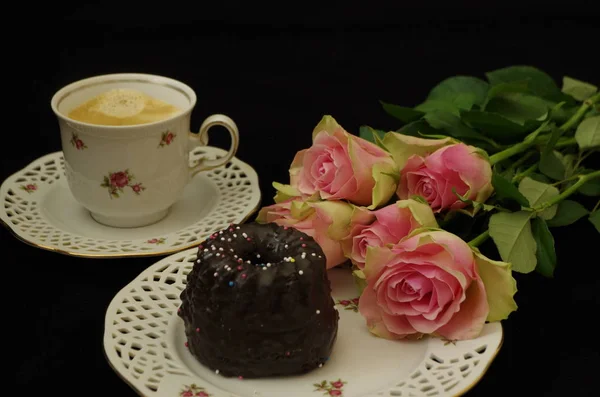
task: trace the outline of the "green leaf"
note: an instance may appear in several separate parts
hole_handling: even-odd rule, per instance
[[[529,177],[524,177],[520,183],[518,189],[528,200],[532,208],[539,206],[560,194],[559,190],[555,187],[551,185],[537,181]],[[558,206],[556,204],[542,211],[537,215],[547,220],[552,219],[556,214]]]
[[[419,133],[419,136],[430,139],[443,139],[448,137],[447,135],[437,134],[427,134]]]
[[[460,119],[460,118],[448,112],[437,110],[427,113],[425,116],[425,120],[434,128],[443,130],[450,136],[460,139],[468,138],[486,141],[487,138],[464,124]]]
[[[381,130],[373,129],[372,127],[368,126],[360,126],[359,131],[359,136],[364,139],[370,142],[377,144],[376,136],[380,138],[382,140],[386,132]]]
[[[525,126],[527,122],[536,121],[540,121],[546,119],[550,108],[547,102],[538,97],[521,93],[503,93],[491,99],[486,106],[485,111],[499,114],[503,116],[507,119],[515,123]]]
[[[529,174],[529,177],[535,181],[546,184],[550,184],[551,182],[551,180],[546,176],[542,174],[533,172],[535,173],[533,173]]]
[[[501,199],[510,199],[515,201],[523,207],[530,207],[529,201],[527,199],[518,189],[518,188],[499,174],[493,171],[492,178],[492,184],[497,197]]]
[[[596,210],[590,215],[588,219],[593,225],[600,234],[600,210]]]
[[[534,270],[537,264],[536,254],[537,250],[537,246],[534,238],[532,234],[530,219],[533,213],[525,211],[512,212],[514,213],[502,212],[496,213],[491,216],[489,222],[489,233],[494,242],[503,261],[511,263],[514,271],[522,273],[528,273]]]
[[[553,150],[560,137],[562,136],[563,132],[560,128],[554,128],[549,140],[542,150],[540,161],[539,168],[544,174],[556,180],[561,180],[565,178],[566,172],[566,165],[560,153]],[[560,108],[563,103],[561,102],[553,111]]]
[[[563,154],[557,151],[554,151],[555,156],[562,162],[565,169],[565,178],[568,178],[574,175],[575,168],[574,170],[574,168],[576,160],[576,155],[574,154],[567,154],[563,155]]]
[[[398,130],[396,131],[404,135],[414,136],[418,137],[424,135],[435,135],[439,134],[439,130],[437,130],[432,127],[424,120],[418,120],[407,124]]]
[[[584,82],[564,75],[563,80],[562,92],[573,97],[574,98],[579,101],[583,101],[590,97],[598,91],[598,87],[589,83]]]
[[[551,109],[550,114],[550,119],[560,125],[564,124],[566,122],[575,114],[578,109],[578,106],[569,104],[568,106],[564,106],[555,109]],[[551,106],[555,103],[552,102],[548,102],[548,105]],[[559,103],[564,105],[568,104],[563,101]]]
[[[461,111],[461,117],[464,122],[471,127],[479,130],[484,135],[500,142],[508,142],[520,140],[529,132],[537,128],[542,123],[539,121],[529,121],[522,125],[514,122],[499,114],[475,110]]]
[[[528,83],[528,89],[531,94],[557,102],[563,101],[565,96],[560,90],[554,79],[544,72],[534,67],[524,65],[503,68],[486,73],[486,76],[492,85],[503,83],[520,82],[526,80]]]
[[[554,239],[544,219],[538,217],[531,220],[532,233],[537,246],[536,253],[537,262],[536,271],[547,277],[553,277],[554,271],[556,267],[557,261],[554,243]]]
[[[460,114],[460,108],[451,102],[449,100],[448,102],[439,100],[427,100],[421,104],[418,105],[413,109],[426,113],[434,111],[439,110],[451,113],[457,116],[461,115]]]
[[[584,206],[577,202],[572,200],[564,200],[559,203],[556,215],[552,219],[547,222],[548,226],[553,227],[557,227],[566,226],[571,224],[575,222],[581,218],[589,214],[589,212]]]
[[[488,83],[478,78],[469,76],[453,76],[442,81],[430,91],[427,100],[437,100],[452,103],[460,109],[469,109],[474,105],[481,105],[485,101],[489,87]]]
[[[594,116],[596,117],[591,117],[584,120],[579,124],[575,133],[575,138],[581,150],[592,148],[600,146],[600,116]]]
[[[491,86],[488,92],[487,97],[486,103],[491,99],[498,95],[511,92],[516,93],[524,93],[528,92],[528,80],[522,80],[520,81],[504,82],[496,84]]]
[[[425,113],[414,109],[397,105],[387,103],[380,101],[381,104],[385,112],[398,119],[405,123],[409,123],[413,121],[417,120],[424,116]]]
[[[540,161],[539,166],[540,171],[549,177],[555,180],[559,181],[565,179],[566,170],[565,165],[557,155],[556,152],[549,152],[543,151],[541,157]]]

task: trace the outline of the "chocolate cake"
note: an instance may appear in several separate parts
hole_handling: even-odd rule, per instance
[[[233,225],[213,235],[199,246],[196,262],[187,278],[187,284],[182,294],[179,315],[184,321],[188,347],[199,362],[223,376],[253,378],[301,374],[321,366],[328,360],[337,336],[339,314],[334,307],[329,280],[327,276],[325,254],[313,238],[295,229],[274,224],[247,223],[240,225]]]

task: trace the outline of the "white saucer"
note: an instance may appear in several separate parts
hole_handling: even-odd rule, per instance
[[[140,396],[173,397],[268,397],[335,396],[350,397],[433,396],[438,397],[462,395],[479,381],[500,349],[504,337],[501,323],[487,323],[477,339],[453,342],[427,336],[417,341],[392,341],[378,338],[369,333],[362,317],[351,300],[358,296],[350,270],[337,268],[329,271],[333,297],[340,315],[338,337],[330,358],[323,367],[299,376],[257,379],[224,378],[200,364],[185,346],[186,339],[182,321],[176,313],[181,303],[179,297],[196,257],[196,249],[190,249],[166,257],[147,268],[119,292],[110,303],[105,316],[104,351],[111,366]]]
[[[175,203],[166,217],[157,223],[139,228],[113,228],[97,223],[86,209],[79,204],[71,194],[64,173],[64,161],[62,152],[54,152],[38,159],[5,180],[0,188],[0,199],[3,203],[0,213],[0,220],[21,240],[36,247],[73,256],[106,258],[113,257],[132,257],[170,254],[195,246],[215,231],[223,229],[230,223],[242,223],[259,209],[261,197],[257,174],[251,166],[235,158],[223,167],[197,174],[187,186],[181,199]],[[191,164],[202,157],[217,158],[227,154],[224,150],[212,147],[196,148],[190,158]]]

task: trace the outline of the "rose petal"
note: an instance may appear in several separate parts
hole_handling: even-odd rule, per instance
[[[489,312],[489,308],[486,297],[485,287],[481,279],[477,278],[471,285],[467,291],[465,300],[461,303],[459,311],[450,319],[448,323],[437,330],[440,335],[451,340],[458,340],[475,338],[480,334]]]
[[[372,190],[372,204],[367,208],[373,210],[388,202],[396,192],[400,175],[397,165],[389,157],[388,161],[378,163],[373,165],[372,170],[372,176],[375,182],[375,184]]]
[[[456,142],[454,139],[449,137],[441,139],[428,139],[410,136],[394,132],[387,132],[383,139],[383,144],[392,156],[395,162],[401,170],[406,167],[406,164],[411,156],[416,155],[421,156],[425,156],[433,152],[442,147]]]
[[[411,258],[410,261],[416,260],[424,255],[434,255],[434,250],[437,257],[428,259],[433,263],[441,264],[445,267],[461,272],[471,279],[475,278],[475,265],[473,253],[469,245],[457,236],[446,231],[440,230],[422,232],[404,240],[394,248],[394,252],[401,254],[403,258]],[[448,259],[440,250],[441,247],[452,259]],[[414,257],[405,253],[412,252],[416,253]]]
[[[516,281],[512,276],[510,263],[491,260],[478,251],[475,251],[475,258],[479,274],[485,286],[487,299],[489,307],[489,313],[487,321],[498,321],[508,318],[509,314],[517,309],[517,305],[514,299],[517,289]]]
[[[380,337],[388,339],[397,339],[403,336],[393,334],[386,328],[381,315],[381,310],[377,304],[375,294],[371,288],[366,287],[360,297],[358,307],[361,314],[365,319],[370,332]]]
[[[363,270],[364,273],[368,282],[374,282],[374,280],[377,280],[379,274],[390,262],[397,255],[387,247],[367,247],[367,253],[365,262],[365,266]]]
[[[416,331],[420,333],[429,334],[437,330],[439,326],[436,322],[428,320],[419,314],[414,316],[406,316],[406,318],[411,327],[413,327]]]
[[[395,202],[375,212],[375,215],[377,219],[377,224],[385,231],[388,236],[386,239],[386,243],[397,243],[411,231],[411,226],[412,214],[409,208],[400,208]]]
[[[454,297],[454,292],[457,290],[456,285],[452,286],[447,282],[445,282],[439,279],[433,279],[432,282],[436,295],[435,306],[442,308],[450,303]]]
[[[419,295],[419,299],[422,299],[425,295],[430,293],[433,287],[429,279],[425,277],[419,273],[414,272],[405,278],[405,283],[403,283],[413,291]]]
[[[325,115],[315,127],[312,134],[313,142],[315,141],[319,133],[331,135],[336,129],[342,128],[333,117],[329,115]]]
[[[429,314],[436,309],[432,309],[431,306],[432,301],[431,299],[432,293],[429,293],[422,298],[411,301],[411,307],[422,315],[429,320],[435,319],[435,315],[431,318],[428,317]]]
[[[407,209],[410,211],[410,215],[411,231],[417,228],[424,227],[433,227],[437,228],[438,226],[435,216],[431,208],[428,204],[422,203],[412,199],[405,200],[399,200],[394,204],[402,209]]]
[[[413,155],[408,158],[404,167],[400,173],[400,182],[398,186],[397,194],[400,199],[407,199],[413,194],[414,188],[416,182],[413,178],[412,182],[408,180],[408,176],[414,172],[419,171],[423,166],[424,160],[421,156]],[[418,180],[418,176],[416,179]]]
[[[410,335],[416,334],[417,330],[412,326],[405,316],[392,316],[382,312],[382,317],[383,323],[388,331],[392,333],[399,336],[404,337]]]
[[[476,191],[488,184],[492,176],[492,171],[489,162],[477,153],[477,148],[460,143],[459,144],[448,146],[442,154],[443,160],[447,168],[456,172],[464,183],[470,187],[472,191]]]
[[[339,190],[334,194],[330,194],[326,192],[322,191],[321,194],[322,199],[327,200],[348,200],[348,201],[356,204],[365,202],[366,193],[361,193],[361,189],[359,189],[358,183],[355,177],[353,176],[347,180]],[[355,200],[355,197],[363,197],[363,199],[359,198]]]
[[[330,188],[329,193],[334,194],[343,188],[346,183],[352,178],[354,177],[352,170],[352,164],[349,158],[343,147],[337,147],[333,149],[332,157],[335,168],[335,178]]]

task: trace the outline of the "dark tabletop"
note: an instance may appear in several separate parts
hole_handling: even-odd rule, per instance
[[[94,6],[72,8],[45,3],[37,9],[35,19],[14,19],[20,28],[8,28],[9,14],[5,14],[4,53],[4,93],[18,98],[11,108],[2,107],[5,122],[0,149],[0,176],[2,180],[44,154],[60,150],[58,125],[49,105],[51,95],[62,86],[80,78],[115,72],[140,72],[166,75],[186,82],[199,93],[198,103],[192,115],[192,130],[197,130],[203,119],[212,113],[225,113],[237,121],[242,139],[237,156],[257,170],[265,205],[272,203],[272,180],[286,182],[288,166],[296,152],[310,145],[312,129],[324,114],[331,114],[348,130],[355,133],[363,123],[383,129],[395,129],[399,125],[381,110],[378,100],[412,106],[423,100],[429,89],[443,78],[458,74],[481,76],[487,71],[514,64],[534,64],[559,80],[565,74],[598,84],[598,17],[583,5],[563,4],[560,9],[544,5],[527,10],[514,4],[500,9],[474,3],[462,12],[457,6],[435,9],[423,6],[347,10],[323,5],[300,12],[292,8],[284,13],[290,18],[313,20],[289,25],[268,13],[258,14],[253,24],[247,23],[252,7],[242,10],[226,4],[210,13],[199,3],[193,12],[178,4],[162,5],[151,13],[128,7],[118,12]],[[4,306],[10,309],[3,322],[10,358],[4,361],[10,372],[4,378],[14,379],[22,396],[56,391],[63,396],[88,395],[135,396],[134,392],[114,373],[105,360],[102,343],[105,311],[114,294],[161,257],[138,259],[80,259],[41,250],[18,241],[6,228],[0,228],[0,262],[4,270]],[[600,360],[596,318],[600,312],[598,235],[585,219],[555,232],[559,263],[554,279],[545,279],[536,274],[517,275],[519,309],[504,322],[504,345],[486,374],[467,396],[591,396],[598,386],[596,369]],[[215,137],[210,143],[224,148],[228,140]]]

